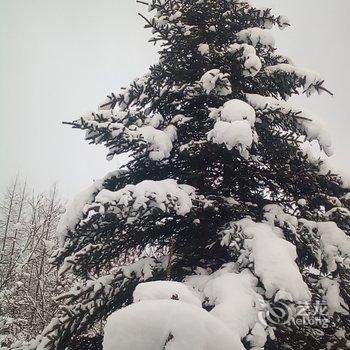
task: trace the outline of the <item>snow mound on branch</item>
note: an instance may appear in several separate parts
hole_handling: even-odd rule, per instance
[[[228,51],[230,53],[240,53],[241,56],[240,61],[242,61],[244,68],[243,75],[246,76],[253,76],[253,77],[261,70],[262,66],[261,59],[257,56],[255,48],[253,46],[246,44],[238,44],[236,43],[229,46]]]
[[[147,350],[192,350],[196,349],[215,350],[245,350],[239,339],[226,327],[224,323],[203,309],[193,305],[179,301],[173,300],[149,300],[133,304],[122,309],[112,314],[107,320],[103,345],[104,350]]]
[[[171,123],[176,125],[180,125],[184,124],[193,119],[192,117],[187,117],[181,114],[179,114],[175,115],[171,120]]]
[[[200,54],[204,56],[209,54],[210,50],[209,45],[204,43],[202,45],[201,43],[198,47],[198,52],[199,50]]]
[[[298,223],[298,219],[294,216],[290,214],[284,212],[283,207],[279,205],[275,204],[271,204],[264,206],[264,217],[271,227],[274,227],[276,223],[280,227],[288,227],[288,229],[294,233],[298,232],[297,231]]]
[[[264,71],[270,75],[274,75],[276,73],[282,73],[294,75],[299,79],[303,80],[302,85],[307,95],[310,96],[314,92],[321,86],[324,81],[318,73],[308,70],[296,67],[290,64],[285,63],[281,63],[273,66],[266,67]]]
[[[249,219],[243,219],[230,224],[231,227],[221,232],[222,236],[222,244],[237,247],[237,243],[234,240],[238,233],[242,234],[245,238],[239,260],[244,266],[254,262],[254,274],[259,277],[265,288],[265,294],[268,299],[282,294],[286,296],[292,301],[310,301],[310,293],[308,288],[302,277],[295,261],[297,257],[296,249],[294,245],[282,238],[266,223],[256,223]]]
[[[118,171],[108,173],[104,178],[97,180],[90,186],[86,190],[82,191],[76,195],[74,199],[68,205],[65,212],[62,216],[58,224],[57,231],[57,236],[60,242],[60,245],[63,245],[63,241],[66,235],[69,230],[73,230],[82,218],[84,213],[84,207],[94,201],[94,195],[102,189],[105,181],[113,177],[119,177],[123,174],[125,174],[125,171],[117,170]]]
[[[286,116],[293,117],[302,128],[306,134],[307,138],[311,141],[317,139],[327,155],[332,155],[331,146],[331,140],[328,132],[320,119],[315,117],[292,106],[286,102],[275,98],[254,94],[246,94],[247,102],[256,110],[271,117],[271,114],[276,113],[276,114],[280,113]]]
[[[326,129],[326,128],[321,121],[309,116],[308,120],[304,120],[302,123],[304,129],[306,133],[309,140],[311,141],[317,139],[320,145],[328,156],[330,156],[333,154],[332,147],[332,142],[329,134]]]
[[[148,282],[137,285],[133,294],[133,298],[134,302],[138,302],[148,300],[161,300],[165,299],[168,300],[172,299],[195,305],[201,307],[203,302],[184,284],[179,282],[171,281],[154,281],[152,282]]]
[[[299,145],[300,150],[310,163],[316,166],[318,174],[322,175],[326,175],[329,173],[336,174],[338,178],[341,182],[343,188],[350,188],[350,178],[348,172],[334,164],[334,158],[328,157],[325,153],[326,151],[323,147],[321,150],[321,146],[318,140],[312,140],[311,142],[307,141],[300,144]]]
[[[178,215],[186,215],[192,209],[192,199],[195,194],[195,189],[191,186],[182,184],[180,186],[173,178],[159,181],[146,180],[134,185],[128,185],[123,188],[115,192],[104,189],[96,196],[95,201],[102,204],[110,204],[112,203],[126,207],[130,206],[132,210],[137,211],[141,208],[148,208],[155,207],[160,209],[165,212],[168,211],[168,207],[171,206]]]
[[[213,69],[209,71],[208,71],[201,77],[200,82],[204,90],[208,95],[212,92],[216,93],[221,96],[225,96],[231,94],[232,90],[230,81],[229,80],[229,75],[221,72],[220,71],[219,69]]]
[[[249,270],[245,270],[240,273],[226,273],[218,277],[211,279],[204,288],[204,294],[210,305],[215,305],[211,312],[214,315],[224,322],[229,328],[238,334],[241,339],[248,334],[249,330],[253,328],[256,322],[258,322],[257,308],[255,306],[259,304],[260,295],[255,291],[257,283],[257,279],[251,274]]]
[[[122,123],[115,123],[108,126],[111,131],[112,136],[115,137],[119,136],[121,134],[125,134],[131,140],[143,140],[148,143],[149,157],[155,161],[170,157],[170,153],[173,147],[173,142],[177,137],[176,127],[171,125],[166,128],[162,130],[157,129],[151,125],[142,126],[142,127],[131,126],[127,129]],[[159,119],[155,119],[153,122],[159,122]],[[152,122],[150,119],[150,123]]]
[[[349,314],[346,310],[342,305],[346,306],[346,304],[343,299],[340,295],[340,292],[339,283],[336,281],[325,277],[321,279],[319,283],[322,288],[324,291],[324,300],[326,301],[328,308],[328,312],[332,317],[334,313]]]
[[[182,13],[180,11],[176,11],[175,13],[169,16],[169,21],[175,21],[182,16]]]
[[[115,110],[110,110],[106,111],[100,111],[99,113],[90,115],[83,117],[77,122],[82,124],[87,131],[86,139],[93,139],[96,144],[101,143],[101,138],[99,135],[107,133],[109,137],[117,141],[108,146],[110,150],[108,155],[108,159],[113,158],[114,154],[123,153],[126,151],[123,145],[119,146],[120,141],[146,143],[148,147],[149,155],[150,159],[156,161],[168,158],[173,147],[173,143],[177,138],[177,130],[175,126],[170,123],[165,129],[158,129],[164,121],[163,115],[157,113],[143,119],[139,118],[134,121],[134,124],[127,126],[125,125],[127,120],[130,116],[137,117],[135,112],[126,113],[125,111]],[[101,117],[105,121],[99,121]]]
[[[95,280],[90,280],[86,283],[82,283],[81,281],[76,282],[72,288],[68,291],[59,295],[56,300],[61,300],[67,297],[71,297],[83,294],[87,294],[91,293],[93,295],[102,289],[107,293],[111,291],[116,280],[122,276],[127,279],[136,278],[141,281],[145,281],[153,277],[154,270],[163,270],[163,262],[148,257],[146,258],[142,258],[134,263],[127,265],[119,267],[115,267],[111,269],[109,274],[102,276]],[[87,308],[90,306],[86,305],[84,306]],[[65,272],[69,270],[67,269]]]
[[[263,348],[267,338],[267,334],[265,328],[259,323],[264,314],[259,312],[264,308],[263,298],[257,292],[257,278],[247,269],[239,273],[236,270],[235,264],[231,263],[226,265],[221,269],[208,276],[205,271],[200,271],[200,275],[191,276],[187,277],[185,283],[197,291],[202,294],[202,298],[209,305],[215,307],[209,312],[218,318],[228,326],[232,332],[242,339],[248,335],[250,345]]]
[[[329,272],[334,272],[337,268],[337,262],[341,262],[346,258],[345,265],[350,265],[350,237],[347,236],[346,233],[339,228],[336,223],[332,222],[318,222],[317,225],[320,234],[321,240],[321,248],[326,259],[327,264]]]
[[[173,147],[172,141],[177,137],[174,134],[170,135],[165,131],[159,130],[151,126],[146,126],[138,129],[138,134],[147,142],[151,145],[149,149],[152,151],[149,154],[150,159],[155,160],[161,160],[170,156],[170,153]]]
[[[299,218],[284,212],[282,207],[275,205],[268,205],[264,207],[265,212],[264,216],[271,226],[276,230],[275,223],[278,222],[281,227],[286,226],[297,235],[302,230],[308,232],[308,235],[313,235],[320,243],[319,248],[315,247],[317,251],[316,257],[321,268],[322,264],[322,261],[324,261],[328,269],[329,274],[337,269],[337,264],[340,264],[347,268],[350,268],[350,238],[344,231],[339,228],[335,222],[329,221],[322,222],[310,221],[303,218]],[[335,207],[334,210],[340,210],[342,213],[344,208],[347,216],[348,211],[345,207]],[[342,205],[340,201],[337,198],[333,205]],[[223,241],[225,242],[229,242],[228,238],[224,236]],[[327,219],[329,215],[327,211],[323,217]],[[297,202],[301,201],[302,205],[307,202],[303,199],[302,199]],[[230,230],[227,230],[222,232],[224,233]],[[277,235],[279,231],[275,231]]]
[[[334,207],[326,212],[324,215],[325,218],[330,221],[334,221],[333,220],[337,215],[341,215],[342,217],[346,217],[350,218],[350,210],[344,207],[338,208],[340,207]]]
[[[232,123],[238,121],[246,120],[249,122],[250,126],[254,126],[256,118],[256,114],[254,109],[250,105],[243,101],[236,99],[228,101],[221,107],[217,109],[215,108],[211,110],[209,117],[215,119],[223,121]]]
[[[247,120],[238,120],[231,123],[230,122],[220,121],[216,122],[213,129],[207,134],[207,138],[213,142],[217,144],[225,144],[228,150],[232,150],[236,146],[240,147],[242,156],[248,157],[247,149],[250,148],[253,142],[253,133],[250,125]]]
[[[322,151],[319,144],[317,140],[314,140],[310,142],[306,141],[300,144],[299,147],[301,150],[304,156],[306,156],[308,160],[311,164],[318,165],[324,161],[326,156],[325,155]],[[326,174],[328,171],[327,169]]]
[[[275,43],[275,42],[274,38],[269,29],[264,29],[257,27],[245,29],[236,34],[238,39],[243,42],[251,45],[256,46],[259,44],[264,46],[273,47],[274,47]]]
[[[245,233],[251,238],[251,242],[247,241],[247,246],[252,249],[250,257],[254,263],[254,270],[256,275],[260,277],[266,290],[266,295],[269,299],[276,293],[280,291],[290,294],[293,301],[299,301],[310,300],[311,295],[306,284],[303,280],[297,265],[295,262],[297,255],[295,246],[289,242],[277,236],[269,226],[264,224],[256,224],[245,227]]]
[[[147,117],[144,122],[146,123],[144,124],[148,124],[155,128],[158,128],[163,121],[164,123],[164,119],[163,116],[159,113],[155,113],[154,115],[150,116]]]
[[[253,132],[251,127],[254,126],[256,117],[254,109],[248,104],[243,101],[236,99],[228,101],[220,108],[210,108],[211,111],[209,115],[210,118],[217,120],[212,130],[207,135],[207,139],[211,140],[215,143],[220,144],[224,143],[229,150],[235,147],[238,147],[242,156],[247,158],[249,154],[247,149],[250,148],[253,142],[256,138],[256,134]]]

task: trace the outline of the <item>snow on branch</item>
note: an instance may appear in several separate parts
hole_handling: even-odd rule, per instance
[[[263,207],[265,212],[264,217],[272,229],[276,230],[276,226],[280,228],[284,227],[291,231],[295,237],[299,237],[303,235],[310,235],[309,240],[313,236],[319,244],[312,247],[315,260],[317,263],[316,267],[322,269],[324,265],[326,273],[332,273],[337,270],[339,264],[350,268],[350,237],[344,231],[339,228],[335,222],[329,221],[319,221],[321,222],[312,221],[289,214],[279,205],[274,204]],[[337,206],[333,209],[347,209],[341,206],[341,202],[335,201]],[[225,243],[231,239],[232,235],[225,235],[223,242]],[[297,203],[302,206],[306,205],[306,200],[300,199]],[[327,220],[329,212],[325,212],[323,220]],[[229,234],[233,233],[229,230],[222,232]]]
[[[308,140],[313,141],[311,140],[317,139],[320,145],[328,156],[332,154],[331,147],[331,142],[329,134],[326,129],[321,120],[312,115],[294,107],[285,101],[270,97],[253,94],[246,94],[247,102],[258,112],[271,118],[275,115],[282,115],[294,119],[305,134]]]
[[[218,144],[225,144],[228,150],[232,150],[235,146],[239,149],[242,156],[247,158],[249,154],[248,151],[254,141],[257,141],[257,135],[252,129],[255,123],[255,111],[250,105],[240,100],[235,99],[227,101],[221,108],[211,108],[210,111],[209,117],[216,120],[214,127],[207,135],[207,139]]]
[[[242,64],[244,69],[243,70],[243,76],[250,76],[254,77],[257,73],[258,74],[262,67],[262,63],[253,46],[246,44],[238,44],[236,43],[229,46],[227,51],[238,56],[239,60]]]
[[[290,64],[285,63],[281,63],[273,66],[269,66],[265,68],[265,72],[272,77],[279,77],[282,79],[287,76],[293,77],[297,79],[299,83],[303,88],[305,93],[309,96],[316,91],[319,93],[325,91],[331,94],[323,85],[324,81],[318,73],[308,70],[296,67]]]
[[[210,313],[225,324],[237,338],[242,339],[246,338],[249,342],[252,348],[263,348],[265,344],[269,330],[266,326],[266,322],[262,311],[266,305],[260,289],[258,286],[258,280],[249,269],[244,269],[239,271],[237,263],[227,263],[214,273],[210,274],[205,269],[198,269],[197,275],[188,276],[184,282],[187,286],[192,288],[201,298],[204,302],[205,306],[211,309]]]
[[[237,37],[241,42],[249,44],[254,46],[255,47],[259,44],[263,46],[267,46],[268,47],[273,48],[275,44],[275,41],[273,35],[272,35],[270,30],[256,27],[257,28],[251,28],[245,29],[241,31],[236,34]]]
[[[216,122],[213,129],[207,135],[208,139],[217,144],[225,144],[228,150],[232,150],[233,148],[238,147],[242,156],[248,158],[249,154],[247,150],[250,148],[253,142],[253,133],[250,124],[245,120],[241,121],[235,121],[231,123],[229,122],[220,121]]]
[[[310,301],[310,293],[302,277],[295,261],[297,257],[295,246],[278,235],[268,224],[262,223],[256,223],[249,219],[244,219],[239,221],[230,223],[228,228],[221,232],[222,237],[222,244],[235,247],[238,245],[235,239],[239,237],[239,233],[245,238],[241,255],[238,261],[244,266],[253,261],[254,266],[253,270],[255,275],[261,279],[265,289],[265,294],[267,298],[284,299],[292,301]]]
[[[228,101],[224,103],[224,105],[218,108],[210,108],[209,118],[213,119],[217,121],[219,120],[232,123],[236,121],[241,121],[245,120],[253,127],[255,123],[256,119],[256,114],[254,108],[242,100],[234,99]]]
[[[320,222],[316,224],[319,231],[321,240],[321,248],[323,252],[323,255],[326,261],[329,272],[334,272],[337,268],[337,263],[342,263],[349,268],[350,266],[350,237],[346,235],[344,231],[339,228],[336,223],[332,222]]]
[[[223,73],[218,69],[213,69],[209,71],[208,71],[201,77],[200,82],[203,88],[203,89],[207,94],[214,93],[218,94],[220,96],[225,96],[231,94],[232,90],[230,81],[229,80],[229,74]]]
[[[348,311],[346,303],[341,295],[339,282],[333,279],[325,277],[319,281],[319,285],[322,287],[324,295],[324,299],[328,307],[328,314],[332,316],[336,313],[347,315],[349,314],[349,309]]]
[[[108,173],[105,177],[99,180],[95,180],[95,182],[85,190],[80,192],[75,197],[68,205],[65,212],[62,216],[59,222],[57,229],[57,235],[61,245],[62,246],[64,242],[64,239],[68,231],[71,231],[75,229],[75,227],[83,217],[84,213],[84,207],[90,204],[94,201],[95,195],[100,191],[101,191],[105,182],[113,177],[118,178],[125,174],[126,172],[122,170],[117,170],[117,171]]]
[[[68,212],[61,220],[59,233],[61,242],[61,248],[56,250],[52,257],[53,262],[59,262],[60,268],[60,275],[64,274],[68,271],[79,269],[80,264],[84,262],[84,257],[88,254],[102,254],[103,248],[102,244],[90,243],[85,239],[83,247],[78,250],[68,242],[64,243],[68,232],[72,233],[77,241],[79,239],[79,233],[82,228],[96,221],[96,217],[100,217],[105,218],[108,213],[113,214],[114,222],[122,227],[125,223],[134,224],[137,220],[153,213],[156,208],[165,213],[171,213],[184,216],[190,212],[193,206],[193,201],[200,200],[192,186],[181,184],[177,184],[176,180],[169,179],[158,181],[146,180],[134,185],[128,185],[121,189],[116,191],[111,191],[102,187],[104,180],[98,181],[86,191],[78,195],[71,205],[75,209]],[[72,248],[74,248],[75,252],[73,255]]]
[[[170,299],[182,301],[202,308],[202,300],[191,289],[184,284],[179,282],[173,281],[153,281],[139,284],[135,289],[133,294],[133,298],[134,302],[138,302],[150,300],[170,300]]]
[[[162,129],[158,129],[163,122],[163,117],[159,114],[155,114],[141,119],[139,114],[131,111],[127,112],[110,110],[111,111],[103,111],[89,116],[83,117],[78,121],[71,123],[74,127],[87,130],[86,139],[98,144],[105,143],[109,149],[108,160],[112,159],[114,155],[126,152],[131,150],[133,144],[141,145],[146,145],[149,158],[154,161],[162,160],[169,157],[173,147],[173,143],[177,138],[177,130],[175,126],[171,124]]]
[[[130,216],[137,216],[140,209],[147,210],[154,208],[157,208],[165,212],[173,211],[178,215],[185,215],[190,212],[192,205],[192,201],[195,197],[195,189],[191,186],[178,184],[175,180],[169,179],[158,181],[146,180],[136,185],[128,185],[122,189],[115,192],[104,189],[95,197],[95,203],[99,203],[106,206],[113,206],[114,213],[121,217]]]

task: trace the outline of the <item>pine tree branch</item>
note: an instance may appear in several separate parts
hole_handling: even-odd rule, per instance
[[[334,95],[331,91],[327,89],[322,86],[319,86],[318,89],[324,91],[328,93],[329,95],[334,96]]]

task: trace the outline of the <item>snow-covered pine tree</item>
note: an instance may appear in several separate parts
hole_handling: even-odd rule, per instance
[[[283,28],[290,25],[285,17],[273,15],[270,9],[258,9],[241,0],[150,0],[146,28],[152,28],[153,37],[151,41],[160,45],[159,63],[121,92],[111,94],[95,114],[83,116],[71,125],[86,131],[86,139],[93,143],[106,145],[109,149],[108,158],[129,151],[131,159],[125,167],[94,183],[90,189],[78,196],[61,223],[61,246],[52,259],[60,268],[61,276],[74,274],[77,281],[70,291],[58,297],[62,305],[57,315],[38,338],[28,345],[28,349],[67,349],[70,341],[113,313],[106,326],[105,349],[202,349],[205,342],[206,349],[336,349],[349,347],[350,260],[349,209],[350,196],[344,179],[332,172],[327,155],[331,153],[329,138],[314,116],[288,104],[285,99],[296,93],[327,92],[322,78],[317,74],[297,67],[287,58],[277,53],[270,30],[274,25]],[[329,325],[288,323],[283,318],[304,302],[313,305],[319,301],[326,302]],[[264,310],[264,304],[279,307],[277,314]],[[183,324],[191,336],[184,340]],[[149,333],[163,326],[162,332]],[[176,315],[178,323],[168,317]]]

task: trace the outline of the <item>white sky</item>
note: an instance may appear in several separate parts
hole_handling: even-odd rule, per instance
[[[52,182],[57,181],[62,192],[69,197],[90,184],[93,179],[101,177],[109,170],[114,170],[119,164],[118,159],[108,163],[105,159],[106,151],[103,146],[90,146],[84,140],[83,132],[62,125],[60,121],[72,121],[87,111],[94,110],[106,95],[146,72],[149,65],[157,61],[155,49],[147,41],[151,33],[142,28],[143,23],[136,13],[141,9],[133,0],[0,0],[0,116],[1,120],[0,137],[0,191],[18,170],[23,176],[27,176],[30,183],[39,190],[48,188]],[[349,47],[350,23],[348,16],[350,9],[350,0],[252,0],[255,5],[273,7],[275,13],[285,14],[291,19],[292,27],[284,31],[276,31],[276,41],[279,52],[289,55],[298,66],[316,70],[324,76],[328,88],[334,92],[335,97],[314,95],[310,100],[297,98],[295,103],[323,117],[333,139],[336,163],[350,170],[348,151],[350,147],[348,107],[350,101],[349,86],[350,82],[349,61],[350,51]]]

